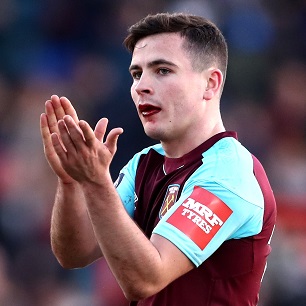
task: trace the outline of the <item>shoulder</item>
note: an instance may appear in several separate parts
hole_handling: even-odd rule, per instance
[[[251,153],[236,139],[232,137],[224,137],[218,141],[211,147],[203,153],[203,157],[209,160],[211,159],[215,161],[217,160],[221,163],[226,164],[229,166],[235,166],[236,163],[242,163],[251,157]]]
[[[221,139],[208,149],[202,153],[202,163],[195,174],[195,176],[207,178],[211,180],[220,180],[235,176],[249,175],[253,173],[253,161],[252,154],[236,139],[232,137],[226,137]]]
[[[254,162],[252,154],[236,139],[231,137],[226,137],[218,141],[209,149],[203,153],[203,161],[201,166],[193,174],[189,180],[189,187],[193,187],[195,185],[199,185],[222,198],[227,202],[233,196],[256,206],[263,207],[263,195],[260,187],[254,173]]]

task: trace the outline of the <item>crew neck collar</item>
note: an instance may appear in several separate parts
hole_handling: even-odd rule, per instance
[[[195,157],[201,155],[210,148],[218,141],[223,138],[228,137],[232,137],[236,139],[238,139],[237,137],[237,133],[233,131],[224,131],[226,132],[221,132],[216,134],[208,139],[197,147],[191,151],[187,153],[181,157],[177,158],[173,158],[167,157],[165,156],[164,160],[163,169],[164,173],[167,174],[171,173],[171,172],[183,167],[190,162],[194,161]]]

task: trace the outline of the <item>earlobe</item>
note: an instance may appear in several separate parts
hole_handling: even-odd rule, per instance
[[[218,69],[211,69],[209,70],[208,70],[207,83],[204,93],[203,98],[206,100],[210,100],[220,93],[222,86],[223,80],[223,76],[222,72]]]

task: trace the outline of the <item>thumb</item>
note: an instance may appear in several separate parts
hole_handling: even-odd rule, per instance
[[[117,143],[119,136],[123,133],[123,129],[121,128],[113,128],[109,133],[106,139],[106,142],[104,143],[112,154],[116,154],[115,153],[117,149]]]

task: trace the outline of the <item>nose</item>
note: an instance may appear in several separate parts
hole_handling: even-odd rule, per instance
[[[149,76],[144,73],[143,72],[140,78],[135,85],[135,87],[134,88],[138,95],[147,94],[152,94],[153,92],[152,83]]]

